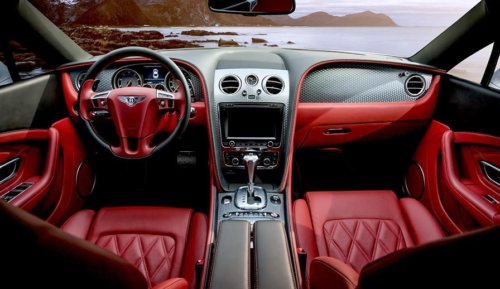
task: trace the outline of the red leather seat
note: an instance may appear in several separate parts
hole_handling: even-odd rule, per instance
[[[84,210],[77,213],[67,220],[60,229],[75,236],[89,241],[125,259],[137,268],[145,276],[150,288],[170,278],[182,277],[187,280],[193,289],[196,277],[195,271],[196,261],[204,258],[207,233],[207,221],[205,215],[198,213],[193,214],[191,209],[156,207],[116,207],[100,209],[97,213],[91,210]]]
[[[432,289],[455,288],[499,288],[498,279],[490,277],[498,275],[498,266],[495,265],[500,257],[500,226],[494,226],[463,234],[456,235],[421,245],[401,250],[393,253],[367,264],[358,275],[352,268],[331,257],[320,257],[313,260],[311,264],[310,287],[316,289],[377,289],[381,288],[388,289],[418,289],[427,288]]]
[[[343,271],[351,277],[344,280],[356,279],[357,275],[365,265],[392,252],[442,238],[445,236],[439,224],[428,210],[419,202],[414,199],[406,198],[398,200],[392,191],[338,191],[334,192],[307,192],[304,199],[294,201],[293,214],[297,245],[308,254],[307,269],[306,275],[309,276],[310,265],[313,259],[320,256],[328,256],[336,259],[329,261],[331,267],[341,267],[338,271]],[[341,284],[340,288],[353,288],[348,284]]]
[[[21,209],[0,201],[0,226],[2,233],[0,240],[1,255],[0,264],[4,278],[2,285],[18,288],[44,288],[61,289],[65,288],[82,289],[95,288],[118,289],[144,289],[151,288],[151,284],[139,270],[128,261],[92,243],[73,236]],[[192,260],[203,255],[206,236],[206,225],[205,216],[198,214],[191,216],[191,210],[160,208],[119,208],[115,209],[106,209],[96,215],[91,211],[84,211],[77,214],[66,223],[65,227],[73,233],[82,236],[100,236],[105,239],[104,235],[108,234],[117,247],[120,252],[133,252],[131,248],[135,246],[138,250],[147,249],[138,254],[142,268],[147,270],[158,261],[165,264],[158,266],[158,277],[168,278],[164,268],[169,268],[169,277],[173,277],[177,269],[183,278],[172,278],[157,284],[153,289],[186,289],[194,287],[194,265]],[[129,234],[138,236],[127,240],[131,243],[123,248],[122,232],[128,231],[114,224],[124,224],[127,221],[130,228],[136,228]],[[164,252],[171,252],[166,259],[163,255],[153,256],[161,251],[155,243],[165,245]],[[170,222],[178,222],[173,225],[163,218],[169,218]],[[176,251],[178,246],[179,250],[185,247],[184,251]],[[113,227],[118,230],[114,232],[110,231]],[[156,230],[150,229],[157,224]],[[173,229],[164,229],[165,225]],[[180,258],[182,264],[176,263]],[[190,281],[189,285],[184,277]],[[174,244],[170,239],[174,238]]]

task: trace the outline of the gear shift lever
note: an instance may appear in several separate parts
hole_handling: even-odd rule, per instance
[[[261,187],[256,186],[254,185],[255,173],[257,167],[257,163],[259,159],[258,155],[252,153],[244,155],[243,160],[245,163],[246,168],[248,177],[248,185],[240,187],[237,191],[235,195],[235,203],[238,208],[245,210],[258,210],[266,207],[267,202],[267,198],[265,190]]]
[[[243,157],[245,164],[248,176],[248,192],[250,197],[253,198],[254,194],[254,185],[255,171],[259,157],[256,155],[252,154],[248,154]]]

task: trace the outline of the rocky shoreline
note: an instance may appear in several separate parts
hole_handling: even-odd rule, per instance
[[[63,31],[84,49],[93,55],[101,55],[118,48],[130,46],[138,46],[147,47],[153,49],[169,49],[192,48],[203,47],[203,44],[210,43],[217,43],[217,47],[243,47],[249,44],[246,42],[240,43],[231,38],[231,36],[240,36],[235,32],[215,32],[195,29],[183,31],[179,33],[172,33],[164,35],[158,31],[153,30],[131,31],[123,31],[115,28],[105,27],[79,26],[73,26],[71,27],[62,27]],[[180,35],[201,37],[206,36],[222,36],[217,40],[214,39],[192,40],[191,41],[178,39]],[[269,44],[266,40],[259,38],[252,38],[252,44],[261,44],[268,47],[277,47],[277,44]]]
[[[270,43],[267,40],[249,35],[250,39],[248,41],[240,42],[235,41],[234,37],[242,35],[235,32],[218,32],[196,29],[187,30],[176,33],[171,32],[165,35],[158,31],[154,30],[128,31],[124,31],[117,28],[100,26],[69,26],[61,28],[64,32],[86,51],[93,55],[102,55],[119,48],[130,46],[137,46],[146,47],[152,49],[169,49],[198,48],[207,46],[226,47],[244,47],[250,45],[257,45],[265,47],[278,47],[278,45]],[[16,42],[11,42],[15,60],[19,70],[28,73],[37,68],[46,67],[45,63],[28,49]],[[179,39],[181,35],[196,38],[192,40],[187,40]],[[0,61],[5,62],[5,60],[0,53]],[[213,37],[205,40],[201,37],[211,36]],[[290,40],[287,44],[294,44]]]

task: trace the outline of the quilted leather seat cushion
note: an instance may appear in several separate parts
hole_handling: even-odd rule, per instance
[[[365,219],[344,219],[342,220],[333,220],[327,221],[324,225],[324,235],[327,246],[328,256],[334,256],[345,263],[350,265],[358,272],[361,270],[363,265],[397,250],[402,249],[407,247],[401,228],[393,220]]]
[[[119,234],[117,235],[109,235],[100,237],[96,242],[97,245],[112,252],[113,253],[124,258],[136,267],[146,278],[153,286],[165,280],[165,276],[170,276],[175,249],[175,239],[169,236],[160,236],[136,234]]]
[[[335,258],[349,265],[358,272],[368,263],[395,251],[444,237],[443,233],[438,223],[419,201],[411,199],[398,200],[392,191],[336,191],[334,192],[310,192],[305,195],[305,200],[297,200],[294,205],[294,222],[298,246],[303,248],[308,254],[308,266],[315,257],[322,256],[327,256]]]
[[[193,214],[192,209],[156,207],[117,207],[115,208],[104,208],[96,212],[88,210],[80,211],[69,219],[62,227],[64,231],[91,242],[125,259],[135,266],[145,277],[152,287],[170,278],[183,277],[193,286],[195,276],[194,269],[196,260],[204,258],[204,249],[207,228],[206,217],[201,214]]]

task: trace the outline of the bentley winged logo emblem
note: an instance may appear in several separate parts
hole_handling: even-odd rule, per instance
[[[138,103],[142,102],[145,98],[144,96],[120,96],[118,97],[119,101],[120,101],[131,107],[135,106]]]

